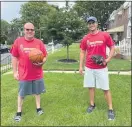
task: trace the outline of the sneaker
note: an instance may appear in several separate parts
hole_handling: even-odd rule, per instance
[[[115,119],[115,115],[113,110],[108,110],[108,120],[114,120]]]
[[[42,115],[44,113],[42,109],[40,107],[37,111],[38,116],[39,115]]]
[[[95,108],[95,103],[94,106],[92,105],[89,106],[87,110],[88,113],[91,113]]]
[[[19,113],[17,112],[14,118],[14,119],[16,122],[20,122],[21,120],[21,113]]]

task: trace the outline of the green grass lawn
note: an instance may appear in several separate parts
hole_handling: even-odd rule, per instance
[[[98,89],[96,91],[95,102],[97,107],[92,114],[87,114],[86,111],[89,101],[88,94],[88,90],[85,88],[83,88],[83,78],[80,74],[49,73],[45,73],[46,93],[41,95],[41,105],[45,112],[42,116],[37,116],[35,109],[35,98],[32,96],[27,96],[24,101],[23,108],[23,116],[21,122],[16,123],[13,119],[15,113],[17,108],[17,98],[18,86],[17,81],[13,80],[13,75],[2,75],[1,78],[1,125],[4,126],[98,126],[131,126],[131,76],[110,75],[110,86],[112,94],[113,100],[113,106],[115,110],[116,115],[116,119],[113,121],[107,121],[107,104],[104,98],[104,95],[102,91]]]
[[[67,52],[66,47],[64,47],[57,51],[52,54],[51,52],[48,56],[48,58],[46,64],[44,65],[44,69],[49,70],[77,70],[79,66],[79,46],[78,44],[73,44],[71,47],[70,45],[69,52],[70,59],[74,59],[78,61],[78,62],[74,63],[68,63],[58,62],[58,60],[62,59],[66,59],[67,57]]]
[[[79,44],[75,44],[71,45],[69,49],[70,59],[74,59],[78,61],[78,62],[74,63],[66,63],[58,62],[59,59],[66,59],[66,47],[63,48],[58,51],[57,51],[52,54],[50,53],[47,60],[46,64],[44,65],[44,69],[47,70],[77,70],[79,69],[79,55],[80,51]],[[110,62],[109,64],[108,62],[108,68],[110,71],[115,70],[121,71],[124,70],[131,70],[131,62],[128,60],[119,59],[115,59],[113,58]]]

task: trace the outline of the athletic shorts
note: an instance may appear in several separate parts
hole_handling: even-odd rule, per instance
[[[25,81],[19,81],[19,91],[18,92],[19,96],[25,97],[23,96],[27,95],[31,95],[34,94],[38,95],[42,93],[46,92],[46,90],[44,84],[44,80],[43,79],[39,79],[39,80]]]
[[[106,67],[102,69],[92,69],[85,67],[84,82],[84,87],[93,88],[94,87],[104,90],[109,90],[109,81],[108,72],[108,68]]]

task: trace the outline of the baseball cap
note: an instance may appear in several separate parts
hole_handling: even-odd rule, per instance
[[[93,21],[97,22],[97,18],[93,16],[91,16],[87,18],[87,22],[92,21]]]

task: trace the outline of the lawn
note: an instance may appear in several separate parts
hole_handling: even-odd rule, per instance
[[[71,45],[69,49],[69,53],[70,59],[74,59],[78,61],[75,63],[66,63],[58,62],[58,60],[62,59],[66,59],[67,52],[66,47],[64,47],[54,52],[53,54],[51,53],[48,54],[48,58],[47,61],[44,66],[43,65],[44,70],[68,70],[77,71],[79,68],[79,52],[80,54],[79,44],[75,44]],[[114,59],[114,58],[108,63],[108,67],[109,71],[130,71],[131,69],[131,62],[128,60],[118,59]]]
[[[46,64],[43,66],[45,70],[77,70],[79,69],[79,52],[80,54],[79,44],[75,44],[71,45],[69,49],[69,53],[70,59],[74,59],[78,61],[78,62],[74,63],[66,63],[58,62],[59,59],[66,59],[66,47],[63,48],[57,51],[52,54],[50,53],[48,56],[48,58]],[[131,70],[131,62],[128,60],[119,59],[115,59],[113,58],[110,62],[109,64],[108,62],[108,69],[111,71],[116,71],[114,70],[120,71],[127,70],[125,71],[130,70]]]
[[[86,111],[89,101],[88,94],[88,90],[84,88],[82,84],[83,82],[83,78],[80,74],[49,73],[45,73],[45,79],[46,89],[47,89],[46,93],[41,95],[41,105],[45,112],[42,116],[37,116],[35,109],[35,101],[33,96],[27,96],[24,101],[23,110],[23,116],[21,122],[17,123],[13,120],[14,115],[16,111],[17,105],[17,96],[18,88],[17,81],[13,80],[13,75],[2,75],[1,78],[1,125],[4,126],[98,126],[131,126],[131,76],[110,75],[110,86],[112,94],[113,100],[113,106],[115,110],[116,115],[116,119],[113,121],[107,121],[107,105],[104,99],[104,95],[102,91],[98,89],[96,91],[95,102],[97,107],[92,114],[87,114]]]

